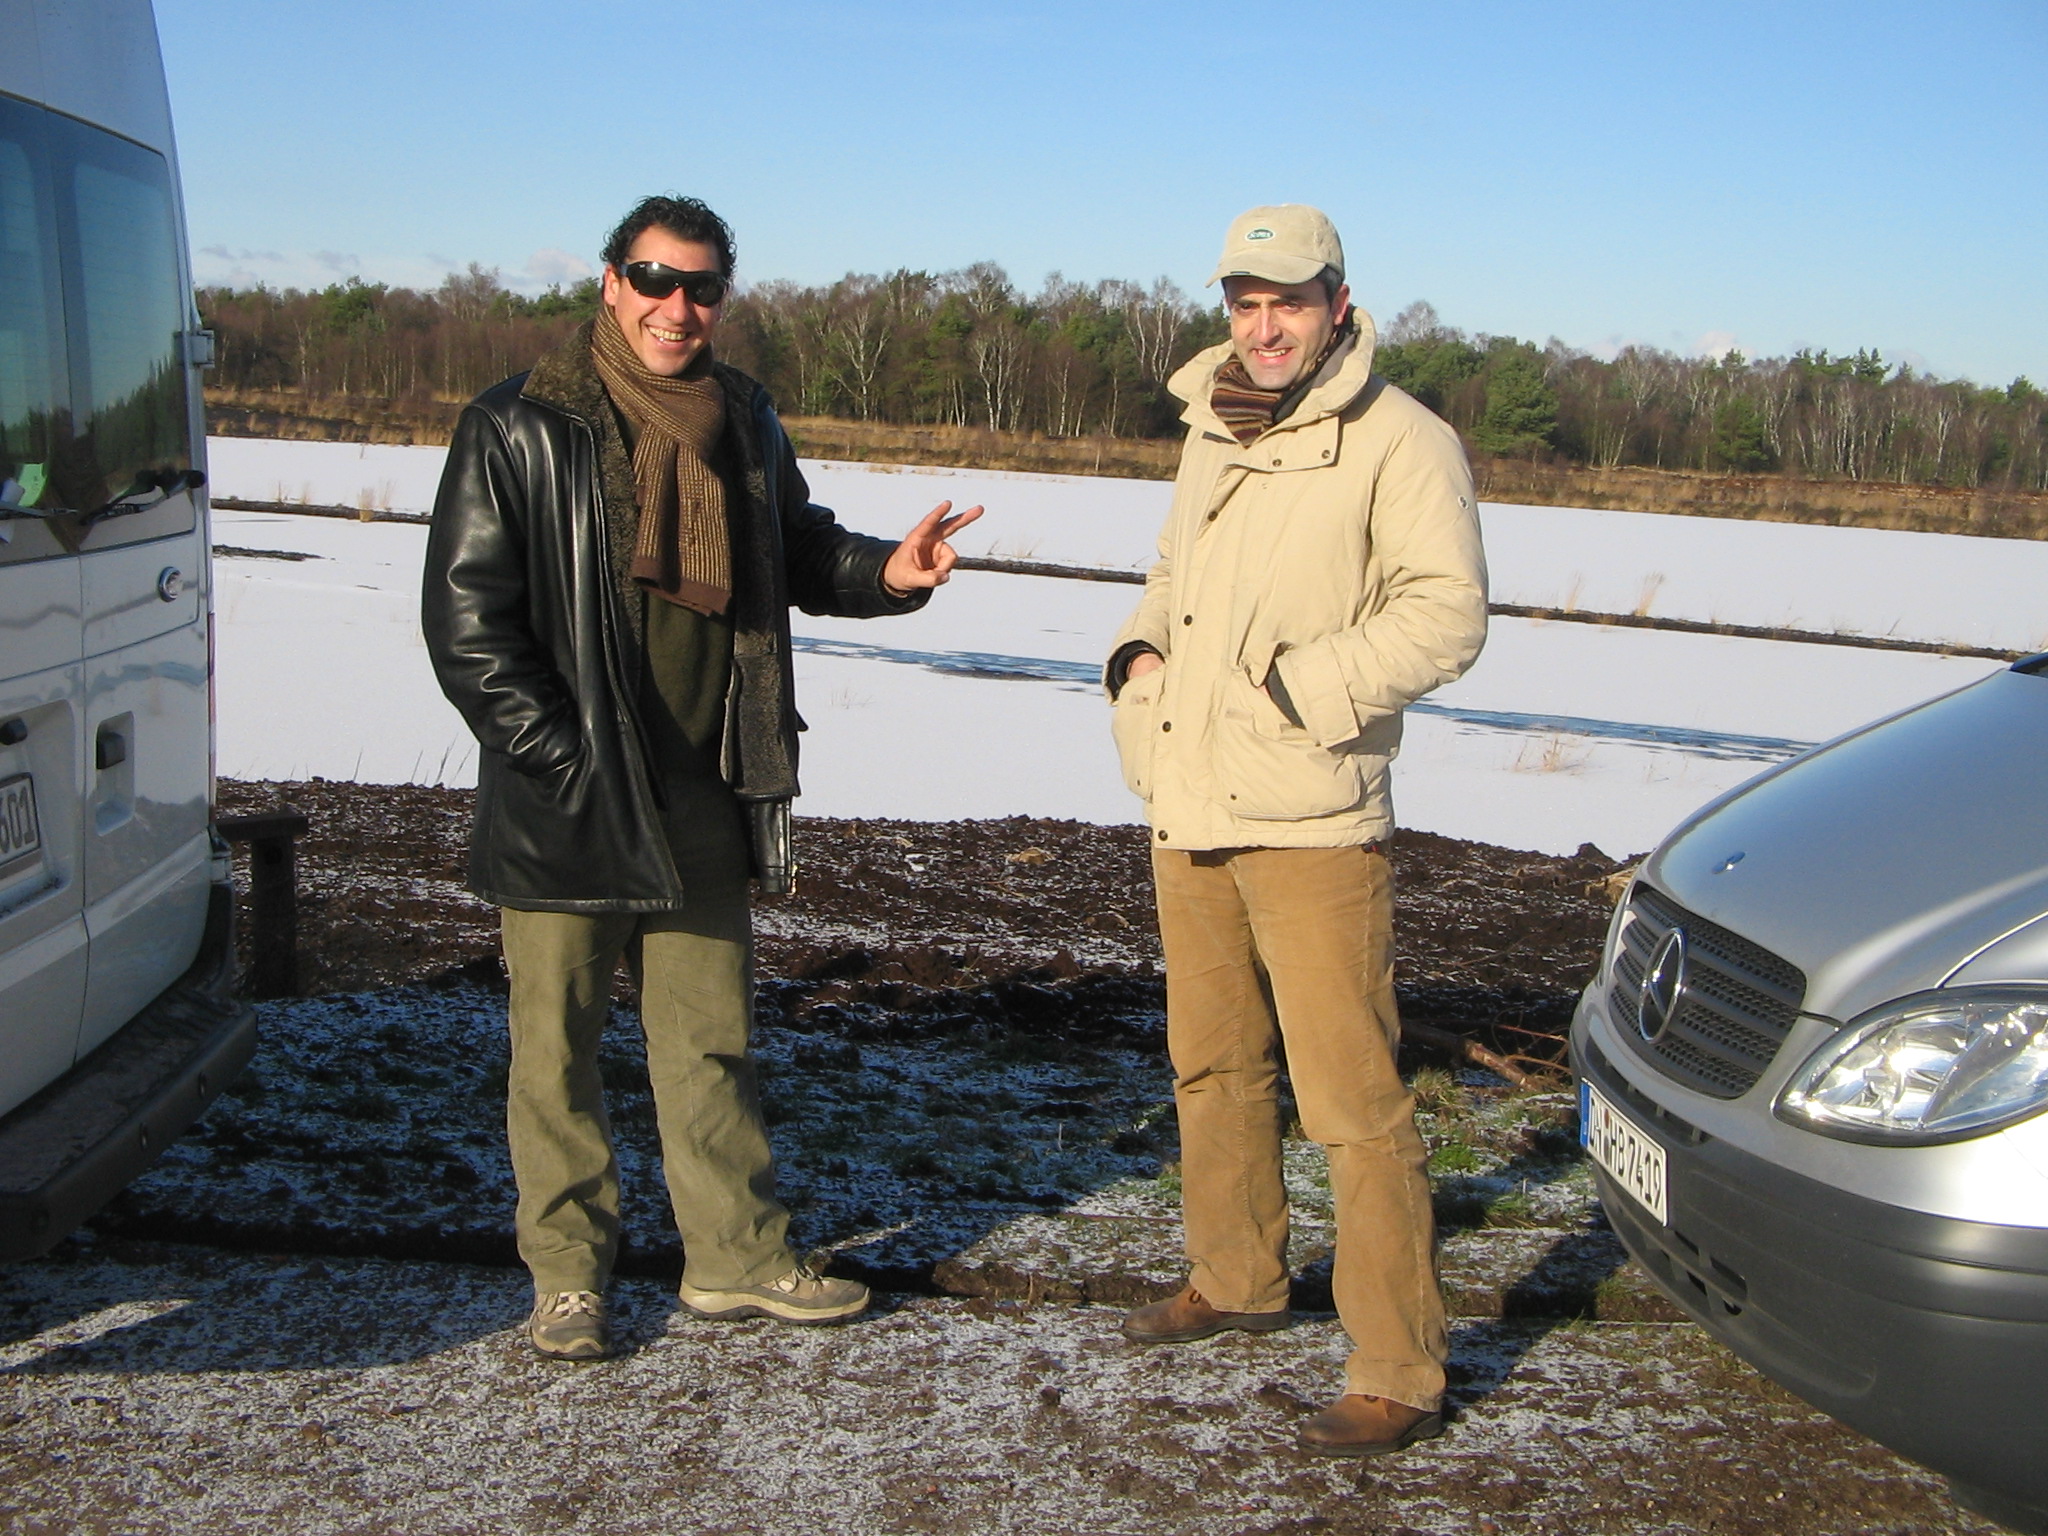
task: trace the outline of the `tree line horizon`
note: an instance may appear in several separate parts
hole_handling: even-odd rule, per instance
[[[1843,355],[1804,349],[1787,358],[1691,357],[1635,344],[1608,360],[1562,343],[1461,331],[1416,301],[1382,327],[1374,368],[1452,424],[1476,454],[1607,467],[1633,466],[2023,491],[2048,491],[2048,394],[2023,376],[2001,389],[1889,365],[1874,348]],[[1169,280],[1073,282],[1054,272],[1031,294],[990,261],[947,272],[854,273],[823,286],[777,279],[734,290],[716,342],[720,356],[761,381],[786,414],[914,425],[944,424],[1064,437],[1167,438],[1179,433],[1179,408],[1164,383],[1195,352],[1228,338],[1221,305],[1196,301]],[[528,367],[598,309],[596,278],[528,297],[506,287],[498,271],[473,264],[426,291],[350,279],[317,290],[207,287],[196,293],[202,318],[219,340],[212,387],[455,404]]]

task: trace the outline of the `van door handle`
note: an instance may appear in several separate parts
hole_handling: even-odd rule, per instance
[[[16,717],[0,723],[0,746],[10,746],[17,745],[27,738],[28,730],[27,723],[24,718]]]
[[[95,763],[98,770],[103,771],[117,766],[127,761],[128,751],[125,738],[120,732],[103,729],[96,735]]]

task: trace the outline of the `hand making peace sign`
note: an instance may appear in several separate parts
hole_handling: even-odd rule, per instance
[[[892,593],[905,596],[916,590],[936,587],[946,582],[959,557],[947,539],[959,529],[979,518],[984,510],[979,504],[948,518],[952,503],[944,500],[912,530],[890,555],[882,574],[883,583]]]

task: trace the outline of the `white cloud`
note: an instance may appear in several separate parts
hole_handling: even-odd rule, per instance
[[[1641,337],[1615,332],[1592,343],[1586,348],[1587,354],[1604,362],[1612,362],[1625,351],[1633,347],[1652,347],[1654,344]]]
[[[1692,355],[1718,361],[1732,351],[1744,351],[1735,333],[1721,330],[1713,330],[1702,333],[1691,346]]]
[[[214,243],[194,250],[194,282],[203,287],[251,288],[259,283],[274,289],[319,290],[354,277],[366,282],[425,291],[435,290],[448,275],[467,271],[469,260],[456,261],[436,252],[402,255],[321,250],[305,251],[259,250]],[[567,285],[593,274],[589,262],[566,250],[550,247],[537,250],[515,270],[496,269],[503,284],[516,291],[535,294],[552,285]],[[488,271],[496,264],[483,262]]]
[[[213,257],[223,261],[244,263],[252,261],[280,262],[284,260],[281,253],[274,251],[256,251],[245,248],[233,249],[224,245],[213,245],[202,248],[201,254]]]
[[[571,252],[552,247],[537,250],[527,259],[523,270],[527,277],[541,284],[552,285],[556,284],[567,285],[593,275],[593,269],[587,261]]]
[[[194,279],[199,286],[245,288],[262,284],[274,289],[319,290],[351,278],[392,286],[431,290],[452,270],[460,270],[454,264],[432,258],[379,256],[329,250],[309,251],[254,250],[215,244],[194,251]]]

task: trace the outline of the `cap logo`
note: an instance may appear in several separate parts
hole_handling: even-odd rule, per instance
[[[1275,237],[1275,232],[1269,228],[1259,227],[1246,232],[1244,238],[1249,241],[1267,240]]]

